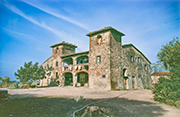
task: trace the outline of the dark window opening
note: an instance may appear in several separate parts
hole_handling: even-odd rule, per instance
[[[84,64],[89,62],[87,54],[86,56],[81,56],[76,59],[76,64]]]
[[[73,61],[72,58],[67,58],[69,59],[64,59],[62,63],[63,63],[63,66],[73,65]]]
[[[141,62],[141,58],[139,56],[137,59],[138,64],[139,63]]]
[[[85,65],[84,67],[87,71],[88,69],[88,65]]]
[[[96,59],[96,63],[101,63],[101,56],[97,56]]]
[[[106,78],[106,74],[102,74],[102,78]]]
[[[99,35],[97,37],[97,45],[101,44],[102,37],[103,36]]]
[[[58,76],[58,72],[56,72],[56,79]]]
[[[56,53],[58,53],[58,46],[56,49]]]
[[[134,60],[133,56],[131,56],[130,59],[131,62],[135,61]]]
[[[146,64],[144,69],[145,69],[146,72],[147,70],[147,66]]]
[[[58,62],[56,62],[56,66],[58,66]]]

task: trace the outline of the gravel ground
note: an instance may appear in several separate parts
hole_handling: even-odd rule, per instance
[[[164,104],[161,104],[153,100],[153,95],[151,91],[152,90],[145,90],[147,89],[142,90],[116,91],[107,91],[96,89],[91,89],[82,87],[76,88],[78,87],[50,87],[46,88],[42,88],[24,89],[8,89],[9,97],[10,98],[16,98],[37,97],[51,97],[72,98],[78,98],[81,94],[85,99],[98,100],[104,100],[103,102],[95,104],[94,105],[111,109],[112,113],[115,113],[115,115],[124,116],[130,116],[151,117],[176,117],[180,117],[180,109]],[[118,98],[113,98],[116,97]]]

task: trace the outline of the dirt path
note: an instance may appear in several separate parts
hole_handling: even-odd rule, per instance
[[[106,105],[106,107],[109,106],[113,106],[115,112],[116,111],[120,111],[115,113],[120,113],[127,112],[123,114],[125,114],[125,117],[127,113],[135,114],[136,115],[137,114],[143,117],[145,116],[147,117],[152,116],[171,117],[180,117],[180,109],[178,109],[174,107],[163,104],[159,104],[158,102],[153,101],[153,95],[151,91],[152,90],[141,90],[121,91],[105,91],[96,89],[82,88],[84,87],[79,88],[69,87],[51,87],[50,88],[46,88],[26,89],[8,89],[8,93],[10,94],[10,98],[20,98],[33,96],[38,97],[44,97],[48,96],[53,97],[61,97],[76,98],[80,96],[80,95],[84,96],[85,99],[98,99],[96,100],[103,99],[112,98],[118,96],[119,96],[118,99],[111,101],[105,101],[98,106],[101,106]],[[122,111],[125,110],[127,111]]]

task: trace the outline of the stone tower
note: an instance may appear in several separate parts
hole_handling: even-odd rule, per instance
[[[125,35],[124,34],[111,27],[105,27],[105,28],[94,32],[88,33],[87,36],[89,36],[90,40],[89,53],[89,86],[93,88],[100,88],[108,90],[119,88],[118,86],[120,77],[121,67],[120,69],[121,57],[121,37]]]
[[[76,48],[78,47],[74,45],[63,41],[63,42],[56,44],[51,46],[52,50],[52,56],[55,58],[59,56],[71,54],[74,54],[75,52],[75,48]]]

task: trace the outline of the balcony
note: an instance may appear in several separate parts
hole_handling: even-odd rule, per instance
[[[82,64],[72,65],[67,65],[62,67],[62,71],[64,72],[71,71],[88,71],[89,67],[89,65],[87,62],[86,64]]]

